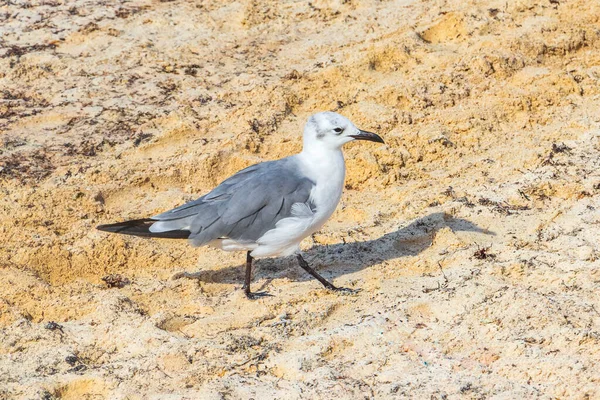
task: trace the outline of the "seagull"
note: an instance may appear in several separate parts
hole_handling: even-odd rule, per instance
[[[356,292],[351,289],[335,286],[311,268],[300,253],[300,244],[303,239],[319,230],[334,212],[341,198],[345,177],[345,164],[342,148],[344,144],[356,140],[362,140],[385,143],[379,135],[358,129],[350,120],[335,112],[321,112],[311,116],[306,123],[303,134],[303,150],[299,153],[279,160],[262,162],[243,169],[224,181],[211,191],[198,199],[152,217],[98,226],[97,230],[144,237],[186,239],[195,247],[207,245],[227,251],[247,251],[244,290],[246,297],[253,299],[271,295],[264,292],[251,292],[250,288],[253,258],[258,257],[281,257],[296,255],[299,265],[328,289],[335,291]]]

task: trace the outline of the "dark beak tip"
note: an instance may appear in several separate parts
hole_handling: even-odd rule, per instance
[[[360,134],[352,136],[353,137],[358,140],[365,140],[385,144],[384,140],[378,135],[374,133],[360,130]]]

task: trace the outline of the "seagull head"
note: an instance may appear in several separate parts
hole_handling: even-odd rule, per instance
[[[312,115],[307,122],[304,131],[304,148],[315,148],[336,150],[341,148],[346,143],[356,140],[366,140],[380,143],[384,143],[383,139],[376,134],[358,129],[350,120],[339,114],[332,112],[323,112]]]

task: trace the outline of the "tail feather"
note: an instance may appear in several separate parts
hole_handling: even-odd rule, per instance
[[[97,226],[96,229],[107,232],[131,235],[143,237],[165,238],[176,239],[187,239],[191,233],[189,230],[173,230],[162,232],[151,232],[149,229],[151,225],[158,221],[150,219],[139,219],[137,220],[131,220],[118,223],[101,225]]]

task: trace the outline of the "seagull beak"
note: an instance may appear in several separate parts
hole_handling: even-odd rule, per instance
[[[384,143],[384,140],[378,135],[377,134],[365,131],[359,130],[359,134],[353,135],[348,135],[351,137],[358,140],[364,140],[376,142],[380,143]]]

